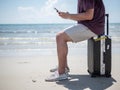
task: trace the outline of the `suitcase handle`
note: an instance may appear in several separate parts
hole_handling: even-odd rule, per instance
[[[109,35],[109,14],[105,14],[106,18],[107,16],[107,21],[106,23],[107,27],[106,25],[107,35]]]
[[[102,36],[94,40],[97,41],[104,40],[108,38],[106,36]]]
[[[104,34],[99,35],[98,36],[97,40],[96,38],[95,41],[99,41],[103,39],[104,39],[108,38],[105,36],[107,35],[108,37],[109,33],[109,14],[105,14],[106,18],[107,16],[106,21],[106,35],[105,32],[104,30]],[[104,37],[101,38],[101,36],[103,36],[104,35]]]

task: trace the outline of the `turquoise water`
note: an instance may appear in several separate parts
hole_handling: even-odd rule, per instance
[[[41,54],[50,54],[56,50],[56,46],[55,39],[56,33],[74,24],[0,24],[0,55],[7,54],[9,53],[10,55],[10,52],[14,53],[18,52],[17,53],[25,51],[30,52],[41,52]],[[111,24],[110,25],[110,29],[109,33],[111,37],[112,38],[114,43],[120,43],[120,23],[113,23]],[[80,44],[79,43],[75,45],[75,44],[70,43],[69,47],[72,48],[76,49],[79,48],[86,48],[86,41],[85,41]]]

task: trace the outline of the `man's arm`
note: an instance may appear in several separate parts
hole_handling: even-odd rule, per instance
[[[92,20],[94,15],[94,9],[90,9],[86,11],[87,12],[76,14],[71,14],[63,12],[59,12],[59,16],[65,19],[69,19],[77,21],[81,21],[88,20]]]

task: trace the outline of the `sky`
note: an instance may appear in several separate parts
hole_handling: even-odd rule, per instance
[[[55,6],[58,10],[67,12],[72,13],[77,13],[77,0],[0,0],[0,24],[31,24],[48,23],[74,23],[75,21],[70,20],[66,20],[59,17],[55,11],[54,8]],[[109,13],[110,17],[110,22],[113,23],[120,23],[120,0],[103,0],[105,5],[106,11],[106,13]]]

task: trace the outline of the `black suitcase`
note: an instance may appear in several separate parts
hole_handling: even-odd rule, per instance
[[[88,72],[90,73],[91,77],[102,76],[111,77],[111,38],[109,38],[108,34],[109,26],[109,22],[108,20],[109,16],[110,15],[106,14],[107,19],[106,23],[107,21],[107,35],[100,35],[96,38],[92,38],[88,40]]]

